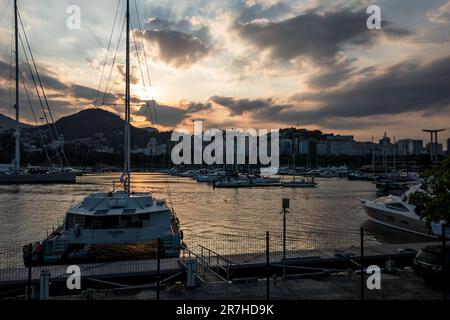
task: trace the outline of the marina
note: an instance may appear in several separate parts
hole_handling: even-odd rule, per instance
[[[305,5],[244,1],[231,5],[213,1],[199,8],[168,2],[117,0],[117,5],[84,2],[63,8],[60,2],[51,5],[69,16],[56,19],[28,0],[5,0],[0,6],[0,64],[0,300],[103,300],[138,299],[166,300],[331,299],[335,300],[446,299],[450,281],[450,140],[444,114],[448,112],[448,79],[442,76],[450,69],[450,58],[433,53],[446,51],[442,41],[414,38],[424,29],[431,38],[447,18],[441,15],[450,6],[411,5],[410,12],[427,13],[417,30],[404,21],[393,7],[387,20],[377,16],[378,5],[358,8],[345,5],[327,7],[321,0]],[[373,36],[370,20],[380,30],[382,21],[394,26],[383,30],[382,38]],[[398,60],[374,53],[396,52]],[[336,25],[343,23],[343,36],[337,37]],[[425,43],[428,47],[414,53],[414,46]],[[447,137],[447,151],[437,137]],[[425,144],[421,134],[432,138]]]

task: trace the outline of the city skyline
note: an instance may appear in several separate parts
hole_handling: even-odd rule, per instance
[[[152,87],[145,88],[134,54],[132,94],[143,101],[151,96],[156,99],[159,129],[190,128],[192,119],[204,120],[209,127],[274,128],[297,126],[345,135],[352,134],[360,141],[370,141],[372,136],[381,137],[386,131],[397,139],[410,138],[428,140],[428,135],[420,130],[427,128],[447,128],[450,114],[450,75],[449,1],[344,1],[330,3],[325,1],[233,1],[225,3],[213,1],[182,4],[171,1],[139,1],[138,2]],[[82,0],[76,2],[47,0],[48,7],[32,1],[22,0],[19,4],[25,27],[49,97],[50,105],[57,118],[88,108],[93,108],[117,3],[103,1],[93,3]],[[0,10],[2,47],[0,67],[0,113],[11,115],[12,109],[8,82],[10,78],[9,52],[12,21],[11,1],[0,0]],[[107,102],[121,102],[123,52],[119,50],[118,63],[113,69],[113,78]],[[378,4],[382,11],[382,30],[368,30],[366,7],[371,4]],[[69,30],[66,26],[68,5],[78,5],[81,11],[81,30]],[[133,105],[133,123],[140,127],[149,126],[147,110]],[[22,115],[25,122],[31,122],[30,110],[23,101]],[[132,9],[134,35],[138,36],[138,18]],[[121,114],[122,106],[105,106],[107,110]],[[443,144],[450,134],[449,129],[439,137]],[[118,32],[111,43],[117,45]]]

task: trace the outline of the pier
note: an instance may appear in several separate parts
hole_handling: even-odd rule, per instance
[[[365,253],[362,261],[359,253],[361,248],[356,245],[345,247],[306,249],[287,252],[285,263],[283,263],[283,251],[271,251],[268,257],[265,251],[223,255],[203,246],[198,245],[184,250],[180,258],[161,259],[159,263],[157,259],[121,261],[79,264],[83,290],[105,288],[120,290],[143,288],[155,290],[157,278],[166,286],[184,282],[186,278],[186,265],[188,261],[196,261],[196,280],[200,288],[210,285],[233,284],[251,288],[263,279],[264,280],[280,277],[286,267],[286,279],[311,279],[332,274],[346,273],[352,270],[352,274],[356,275],[360,269],[362,262],[364,266],[378,265],[382,270],[389,259],[395,261],[397,267],[401,268],[411,265],[417,251],[436,242],[423,242],[419,243],[370,245],[364,248]],[[50,275],[50,290],[53,294],[64,295],[78,294],[82,291],[70,292],[66,287],[66,280],[71,275],[67,273],[67,265],[53,265],[28,268],[16,266],[0,269],[0,298],[8,297],[8,292],[15,292],[17,296],[23,293],[27,285],[37,286],[39,282],[41,271],[48,271]],[[266,262],[269,257],[269,266]]]

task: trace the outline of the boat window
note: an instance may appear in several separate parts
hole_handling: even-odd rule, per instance
[[[408,210],[403,204],[399,203],[388,203],[390,204],[386,204],[386,207],[391,209],[404,212],[408,212]]]
[[[138,228],[142,228],[150,224],[150,213],[138,215],[125,215],[89,216],[70,214],[67,218],[68,222],[68,226],[67,231],[70,228],[74,228],[76,224],[82,229],[115,229]]]

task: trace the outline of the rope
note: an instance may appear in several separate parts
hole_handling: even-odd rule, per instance
[[[105,103],[106,94],[108,93],[108,89],[111,77],[115,64],[117,56],[117,55],[121,41],[125,25],[126,20],[124,17],[123,23],[120,34],[118,43],[116,48],[114,57],[112,63],[110,71],[106,85],[105,90],[103,95],[102,104],[106,104]]]
[[[67,158],[65,154],[63,146],[61,142],[61,136],[60,136],[54,121],[53,115],[49,106],[48,100],[39,74],[31,48],[26,32],[22,18],[20,12],[18,12],[18,15],[27,46],[29,51],[30,55],[39,84],[45,103],[45,105],[49,114],[51,121],[52,125],[56,135],[56,139],[54,139],[60,142],[59,144],[65,165],[69,166]],[[58,158],[60,158],[60,155],[58,151]],[[62,162],[61,160],[61,167],[63,167]],[[21,39],[22,44],[23,46],[23,43]]]
[[[25,82],[22,76],[22,84],[28,101],[34,120],[37,126],[37,129],[40,137],[41,143],[41,144],[43,147],[48,163],[49,161],[50,166],[53,166],[53,164],[49,156],[41,130],[35,114],[34,108],[33,108],[32,104]]]
[[[148,82],[150,89],[150,94],[151,100],[150,100],[153,105],[153,109],[154,113],[153,122],[156,126],[158,122],[158,120],[155,100],[152,94],[151,87],[152,89],[152,83],[150,78],[150,74],[148,61],[147,56],[145,53],[145,48],[143,38],[143,31],[141,25],[139,12],[138,7],[137,0],[134,0],[135,4],[135,8],[138,25],[141,45],[142,47],[147,74]],[[168,175],[166,174],[164,178],[165,180],[168,195],[169,199],[169,205],[173,212],[176,217],[176,215],[175,210],[173,205],[172,196]],[[151,113],[151,109],[150,107],[150,111]]]
[[[26,52],[24,44],[21,35],[19,35],[20,42],[24,51],[24,54],[28,68],[29,68],[30,75],[36,91],[37,96],[45,118],[47,126],[49,127],[49,124],[45,111],[40,92],[39,91],[37,86],[35,77],[29,61],[27,52]],[[57,153],[59,162],[61,166],[62,165],[62,161],[60,157],[59,158],[59,153]],[[50,137],[52,140],[54,139],[52,134],[50,128],[49,129]]]
[[[99,106],[98,105],[98,101],[99,95],[103,81],[104,74],[106,67],[107,62],[109,57],[109,53],[111,48],[113,35],[115,30],[115,27],[118,15],[121,0],[118,0],[116,9],[115,16],[112,29],[109,40],[107,52],[103,66],[100,80],[99,87],[98,86],[95,102],[95,107]]]

